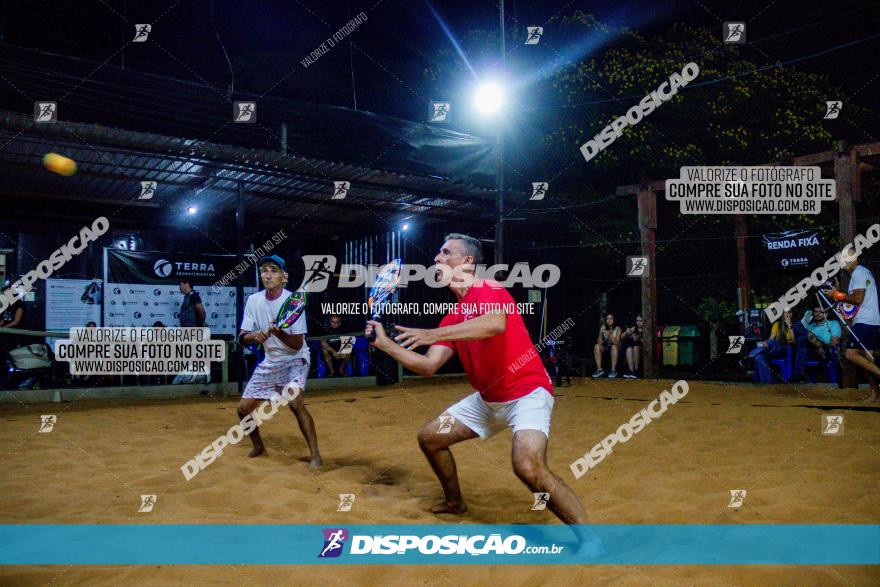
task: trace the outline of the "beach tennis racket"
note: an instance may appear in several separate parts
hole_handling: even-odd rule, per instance
[[[287,328],[294,324],[304,311],[306,306],[307,295],[305,291],[298,291],[291,294],[283,303],[272,325],[282,328]],[[267,327],[264,332],[268,336],[270,327]]]
[[[854,318],[859,312],[860,306],[852,304],[842,302],[838,302],[836,306],[836,310],[841,317],[846,320],[850,320]]]
[[[393,295],[397,289],[400,281],[401,259],[397,258],[392,261],[381,268],[370,291],[368,299],[368,311],[373,320],[380,320],[382,307]],[[376,335],[374,330],[368,335],[367,339],[371,342],[375,341]]]

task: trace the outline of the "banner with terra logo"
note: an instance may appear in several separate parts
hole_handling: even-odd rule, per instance
[[[235,287],[212,287],[225,275],[235,268],[239,258],[233,255],[216,255],[160,252],[156,251],[130,251],[104,248],[104,275],[105,285],[104,326],[149,327],[160,321],[165,326],[180,326],[179,310],[183,297],[179,290],[179,280],[185,277],[199,294],[206,312],[206,324],[213,334],[233,334],[237,331],[236,298]],[[245,297],[256,290],[256,277],[249,271],[246,276]]]
[[[763,241],[770,256],[776,265],[784,269],[807,267],[811,266],[822,249],[822,239],[817,229],[800,229],[764,235]]]

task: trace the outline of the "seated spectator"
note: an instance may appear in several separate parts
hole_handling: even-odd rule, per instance
[[[328,377],[335,377],[337,373],[341,376],[346,376],[345,371],[346,366],[352,358],[351,348],[343,349],[343,341],[340,335],[344,332],[342,325],[342,320],[340,315],[334,314],[329,317],[329,325],[326,333],[332,337],[321,340],[321,345],[323,357],[328,369]]]
[[[620,327],[616,326],[613,314],[608,313],[605,318],[605,324],[601,327],[597,341],[594,347],[594,357],[597,367],[597,371],[591,377],[596,378],[601,377],[606,373],[602,367],[602,357],[610,354],[611,370],[608,374],[608,378],[616,378],[617,374],[616,370],[618,359],[621,331]]]
[[[4,387],[8,384],[9,372],[5,365],[12,361],[9,352],[18,347],[21,341],[15,335],[3,334],[0,337],[0,368],[0,376],[4,379],[3,383]],[[17,299],[0,314],[0,327],[7,328],[18,328],[23,320],[25,312],[24,304],[21,299]],[[8,281],[0,295],[4,295],[9,288]]]
[[[770,360],[784,357],[789,347],[795,343],[795,337],[792,325],[792,311],[788,309],[784,311],[783,317],[772,325],[770,337],[766,341],[758,342],[756,348],[748,355],[755,360],[755,369],[760,383],[773,383],[773,377],[769,365]]]
[[[626,359],[628,370],[623,377],[629,379],[634,379],[638,378],[637,372],[639,371],[640,358],[643,342],[643,319],[640,315],[635,317],[635,325],[624,330],[621,336],[621,349],[624,353]]]
[[[20,299],[16,299],[16,301],[8,306],[0,315],[0,327],[7,328],[15,328],[19,326],[24,316],[24,305]],[[9,288],[7,286],[3,291],[3,296]]]
[[[826,360],[836,352],[840,344],[841,326],[837,320],[828,320],[825,312],[821,306],[817,305],[810,310],[807,310],[800,323],[806,331],[806,335],[798,338],[798,345],[796,358],[795,375],[798,379],[803,379],[805,372],[806,362],[811,354],[818,355],[822,360]]]

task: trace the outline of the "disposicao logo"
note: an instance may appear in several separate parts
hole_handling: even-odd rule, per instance
[[[322,530],[324,538],[322,550],[317,558],[332,558],[339,557],[343,551],[345,542],[349,536],[348,530],[341,528],[326,528]]]

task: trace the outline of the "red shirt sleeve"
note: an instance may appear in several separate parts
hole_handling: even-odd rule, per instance
[[[438,327],[443,327],[452,325],[458,322],[455,318],[454,313],[450,313],[445,316],[441,321]],[[455,350],[454,344],[452,342],[442,341],[438,341],[433,345],[443,346],[452,349],[454,352]]]

